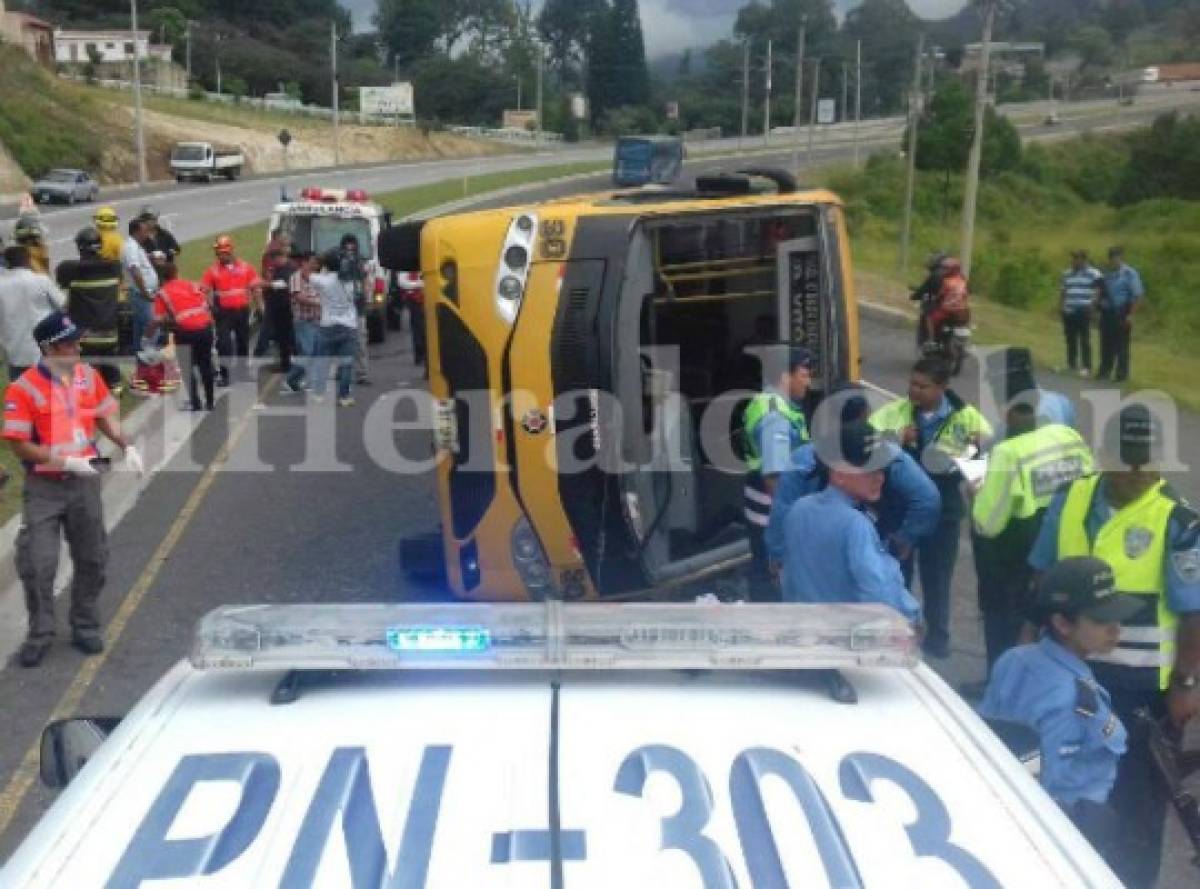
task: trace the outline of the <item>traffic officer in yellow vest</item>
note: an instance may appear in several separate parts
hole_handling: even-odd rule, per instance
[[[1104,472],[1079,479],[1053,499],[1029,561],[1039,573],[1060,559],[1091,554],[1112,565],[1118,590],[1141,599],[1144,608],[1121,624],[1121,640],[1112,652],[1092,659],[1096,680],[1110,692],[1114,711],[1130,731],[1129,751],[1122,761],[1110,801],[1122,822],[1118,875],[1130,889],[1155,886],[1159,869],[1167,796],[1150,758],[1147,735],[1133,714],[1147,708],[1156,719],[1166,715],[1181,729],[1200,709],[1200,517],[1171,491],[1152,464],[1161,438],[1161,425],[1142,404],[1125,407],[1105,431],[1100,455]]]
[[[941,513],[936,529],[917,544],[915,553],[899,554],[906,585],[913,590],[914,556],[920,573],[924,614],[927,630],[923,645],[925,653],[943,659],[950,655],[951,583],[957,558],[961,524],[966,509],[961,491],[962,477],[953,459],[967,457],[991,438],[993,429],[982,414],[948,387],[950,367],[940,358],[927,357],[916,362],[910,374],[908,396],[884,406],[871,416],[870,423],[876,429],[894,438],[907,453],[918,461],[937,487],[941,500]]]
[[[765,539],[775,488],[781,474],[788,469],[792,452],[810,439],[803,403],[810,387],[814,362],[811,352],[804,347],[780,347],[787,350],[786,366],[763,391],[749,402],[743,414],[742,423],[746,454],[747,471],[744,487],[744,514],[748,524],[751,555],[749,581],[751,601],[780,601],[780,594],[772,580]],[[766,366],[770,367],[769,354]]]
[[[990,454],[987,470],[972,507],[973,543],[979,605],[983,616],[985,645],[989,672],[1003,653],[1017,644],[1025,617],[1030,611],[1032,572],[1027,563],[1046,511],[1055,492],[1094,470],[1093,457],[1085,441],[1073,428],[1056,423],[1039,426],[1036,406],[1028,400],[1018,400],[1009,406],[1006,416],[1007,439],[995,445]]]

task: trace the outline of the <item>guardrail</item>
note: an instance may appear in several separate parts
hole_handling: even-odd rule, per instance
[[[491,128],[472,126],[447,126],[446,131],[462,136],[497,140],[511,143],[528,144],[561,143],[564,139],[563,134],[546,131],[533,131],[516,128]]]

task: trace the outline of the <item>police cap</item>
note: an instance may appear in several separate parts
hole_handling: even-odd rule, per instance
[[[1045,617],[1058,612],[1072,617],[1081,614],[1101,623],[1118,622],[1129,619],[1141,610],[1142,605],[1137,597],[1117,593],[1113,571],[1106,561],[1090,556],[1066,558],[1052,565],[1040,578],[1037,590],[1037,605]]]

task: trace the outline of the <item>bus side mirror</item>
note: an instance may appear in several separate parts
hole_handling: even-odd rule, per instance
[[[377,245],[377,253],[380,263],[385,269],[398,272],[419,272],[421,265],[421,236],[425,223],[421,221],[403,223],[383,230],[379,235]]]
[[[54,721],[46,726],[41,736],[39,771],[43,785],[53,789],[60,789],[68,785],[120,722],[120,718],[108,717],[74,718]]]

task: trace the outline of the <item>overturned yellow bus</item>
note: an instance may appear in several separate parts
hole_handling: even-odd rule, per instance
[[[427,572],[432,549],[453,595],[478,600],[624,597],[694,582],[737,566],[749,552],[741,517],[742,465],[731,453],[744,400],[762,385],[763,371],[753,346],[771,342],[805,344],[817,355],[813,399],[837,383],[859,377],[858,324],[846,230],[840,199],[826,190],[799,190],[790,175],[770,169],[698,177],[694,189],[619,191],[446,216],[396,227],[380,238],[380,259],[394,271],[420,271],[425,278],[430,388],[435,400],[435,443],[444,456],[436,470],[442,529],[435,539],[402,542],[400,559],[412,572]]]

